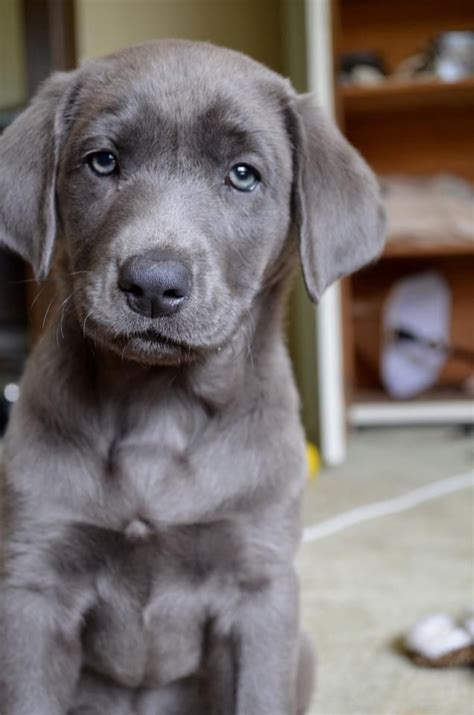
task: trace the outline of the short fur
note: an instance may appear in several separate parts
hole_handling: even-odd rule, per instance
[[[286,80],[241,54],[202,43],[159,41],[129,49],[48,79],[30,106],[0,138],[0,240],[32,263],[38,276],[46,275],[54,255],[59,297],[42,338],[29,360],[4,444],[4,550],[1,611],[0,712],[4,715],[174,715],[301,715],[308,710],[314,669],[308,640],[299,634],[298,593],[293,561],[300,537],[299,510],[306,468],[298,401],[282,330],[283,307],[299,246],[308,291],[318,301],[328,283],[373,259],[383,247],[383,222],[376,181],[362,159],[308,97],[297,95]],[[181,260],[192,274],[192,293],[179,313],[153,319],[132,312],[118,286],[118,270],[128,257],[143,254]],[[262,183],[251,193],[238,192],[224,181],[231,165],[244,161],[258,167]],[[119,156],[120,176],[95,177],[83,158],[89,151],[112,148]]]

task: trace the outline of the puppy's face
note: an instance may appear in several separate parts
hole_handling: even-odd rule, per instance
[[[54,75],[0,140],[0,240],[32,263],[38,275],[47,273],[56,242],[61,244],[63,279],[69,300],[85,333],[123,355],[146,363],[180,362],[223,346],[236,333],[258,296],[285,276],[292,264],[291,225],[299,235],[300,257],[309,294],[316,301],[333,280],[358,268],[379,253],[383,244],[383,227],[376,181],[363,160],[320,112],[309,95],[297,95],[286,80],[241,54],[206,44],[177,41],[163,41],[146,44],[85,65],[76,72]]]
[[[246,58],[217,51],[208,48],[168,44],[153,51],[145,47],[101,62],[82,74],[69,112],[70,124],[59,159],[58,204],[73,283],[74,303],[85,331],[131,358],[153,360],[187,359],[226,343],[238,328],[256,296],[272,278],[282,256],[289,229],[293,168],[291,140],[288,132],[283,81]]]

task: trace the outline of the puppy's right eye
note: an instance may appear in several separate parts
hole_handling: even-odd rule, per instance
[[[118,161],[116,157],[112,152],[106,151],[100,151],[89,154],[87,157],[87,164],[96,175],[101,176],[108,176],[114,173],[118,170]]]
[[[232,167],[226,178],[225,183],[242,192],[252,192],[260,182],[261,178],[259,172],[253,167],[245,163],[238,163]]]

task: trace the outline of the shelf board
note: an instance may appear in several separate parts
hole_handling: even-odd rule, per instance
[[[474,105],[474,77],[470,77],[460,81],[450,83],[437,80],[421,80],[405,81],[387,80],[379,84],[367,86],[354,85],[339,87],[344,109],[348,114],[358,114],[362,113],[412,109],[460,105]]]
[[[403,401],[391,399],[381,390],[360,391],[355,394],[353,402],[348,406],[348,417],[351,425],[360,427],[377,426],[387,426],[409,424],[457,424],[474,425],[474,400],[460,391],[439,389],[425,393],[417,398]]]
[[[441,242],[439,241],[424,241],[417,238],[410,239],[407,235],[406,239],[388,240],[382,258],[417,258],[443,256],[474,256],[474,241],[468,241],[454,240]]]

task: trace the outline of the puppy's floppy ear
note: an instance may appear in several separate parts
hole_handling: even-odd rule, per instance
[[[316,105],[311,95],[297,95],[292,110],[292,132],[294,136],[296,173],[295,190],[295,217],[300,236],[300,254],[306,286],[309,294],[314,302],[318,302],[326,288],[335,280],[358,269],[379,255],[384,245],[385,220],[375,176],[361,157]]]
[[[58,158],[64,130],[64,120],[68,91],[77,72],[55,74],[43,85],[29,107],[8,127],[0,138],[0,242],[19,254],[33,266],[37,278],[45,277],[49,270],[56,230],[55,187]]]

